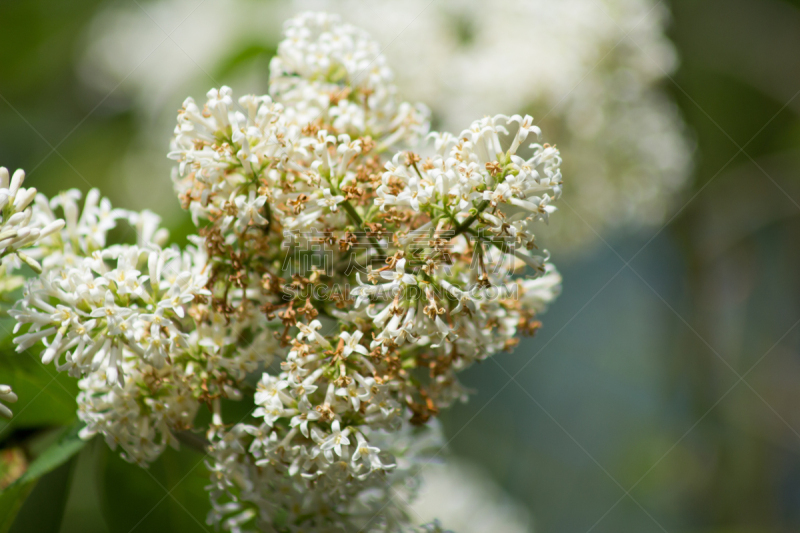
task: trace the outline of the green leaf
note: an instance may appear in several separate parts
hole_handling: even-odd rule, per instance
[[[14,428],[27,428],[45,426],[62,426],[71,424],[76,419],[76,397],[78,392],[77,381],[66,374],[57,372],[54,367],[42,365],[38,358],[38,353],[33,348],[22,354],[15,353],[8,345],[0,349],[0,383],[10,385],[19,398],[19,402],[9,405],[14,414],[11,420],[0,419],[0,440],[6,439]]]
[[[99,469],[100,450],[108,447],[103,438],[94,438],[87,444],[75,458],[76,463],[72,471],[69,494],[61,523],[60,533],[111,533],[105,522],[102,512],[98,483],[101,476]]]
[[[169,531],[173,533],[191,533],[208,531],[205,520],[210,505],[205,487],[209,482],[208,471],[203,463],[204,455],[182,445],[179,452],[169,448],[146,469],[120,459],[119,452],[103,448],[104,457],[100,462],[105,463],[99,490],[102,500],[105,521],[111,531],[122,531],[135,533],[151,531]]]
[[[69,493],[72,472],[76,458],[72,458],[46,474],[36,481],[28,484],[34,488],[25,499],[8,532],[12,533],[45,532],[56,532],[60,529]]]
[[[75,424],[62,433],[55,442],[48,447],[32,461],[23,475],[8,487],[0,493],[0,533],[4,533],[8,531],[26,499],[34,488],[41,477],[55,470],[66,463],[86,444],[78,435],[83,424]],[[66,486],[59,485],[63,490],[66,499]],[[56,476],[57,479],[63,481],[61,477]],[[64,476],[63,471],[58,476]],[[42,489],[46,492],[50,489]],[[54,496],[50,494],[50,499]]]
[[[65,462],[77,453],[87,442],[79,437],[79,433],[83,426],[83,423],[77,423],[72,426],[63,432],[56,442],[50,446],[35,459],[29,466],[25,473],[11,485],[18,484],[22,484],[37,480],[40,477],[56,468]]]
[[[7,533],[11,527],[25,500],[34,487],[35,483],[30,483],[25,485],[12,485],[5,489],[0,495],[0,533]]]

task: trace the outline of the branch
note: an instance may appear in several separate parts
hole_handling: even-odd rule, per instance
[[[362,232],[365,232],[362,219],[353,206],[346,200],[338,204],[342,206],[351,222]],[[384,251],[383,248],[375,237],[370,236],[369,239],[371,243],[376,250]]]
[[[478,217],[489,205],[489,201],[485,200],[479,204],[475,213],[468,218],[462,223],[456,227],[455,232],[453,236],[459,235],[469,229],[472,224]]]
[[[188,447],[204,454],[208,452],[208,447],[210,444],[205,438],[189,431],[177,431],[173,433],[177,440]]]

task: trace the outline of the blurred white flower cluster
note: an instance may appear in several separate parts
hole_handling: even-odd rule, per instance
[[[345,21],[368,28],[380,20],[379,40],[397,74],[397,84],[406,96],[430,105],[435,123],[444,130],[459,131],[480,115],[526,111],[557,137],[567,163],[569,202],[564,214],[542,232],[553,236],[559,247],[585,251],[587,243],[621,228],[637,229],[665,221],[691,170],[691,148],[680,117],[660,86],[676,67],[675,51],[663,33],[668,18],[664,4],[651,0],[480,1],[476,0],[384,0],[376,3],[353,0],[295,0],[254,5],[236,0],[222,0],[197,7],[192,0],[160,0],[141,9],[131,5],[110,8],[96,21],[82,67],[88,81],[103,91],[126,91],[152,116],[173,105],[170,97],[179,88],[207,82],[209,74],[239,58],[257,43],[267,50],[275,44],[270,24],[300,9],[319,9],[340,14]],[[191,23],[178,26],[172,42],[166,41],[151,58],[145,53],[164,39],[164,32],[174,27],[191,11]],[[246,78],[239,84],[258,85],[258,79]]]
[[[38,246],[40,242],[61,229],[65,221],[49,219],[39,216],[39,212],[31,204],[37,196],[36,188],[22,188],[25,177],[24,171],[18,169],[10,178],[8,170],[0,166],[0,239],[0,292],[7,293],[23,284],[23,277],[13,275],[13,271],[19,268],[23,262],[29,265],[35,272],[39,273],[43,270],[36,258],[44,255]]]
[[[513,349],[520,334],[534,334],[540,325],[536,317],[559,293],[561,280],[546,251],[538,254],[533,230],[552,215],[562,190],[559,150],[539,141],[540,131],[529,115],[496,115],[477,120],[457,135],[429,131],[427,107],[398,100],[392,71],[370,35],[326,13],[306,12],[290,20],[272,63],[269,95],[235,97],[228,86],[210,90],[201,105],[188,97],[179,112],[169,155],[176,163],[172,176],[178,198],[198,228],[185,249],[166,245],[167,236],[156,214],[115,209],[93,189],[79,206],[80,192],[67,191],[50,200],[20,187],[23,175],[15,174],[6,197],[8,251],[40,272],[26,282],[22,297],[11,309],[19,352],[42,344],[41,360],[79,379],[78,415],[85,424],[81,437],[101,436],[126,459],[146,467],[168,447],[204,436],[211,479],[209,523],[228,531],[410,531],[407,502],[415,496],[414,473],[442,447],[433,417],[464,395],[457,372],[500,351]],[[136,244],[109,244],[109,233],[122,220],[137,233]],[[248,415],[236,420],[227,408],[233,402],[252,402]],[[422,157],[414,148],[427,138],[433,146],[430,157]],[[428,524],[421,531],[440,531],[438,524]],[[211,419],[199,423],[205,405]]]
[[[420,474],[420,487],[418,496],[411,504],[411,513],[421,521],[437,519],[443,524],[459,533],[530,533],[534,530],[533,521],[527,510],[516,501],[509,497],[487,474],[468,462],[458,459],[449,459],[445,462],[428,464]]]

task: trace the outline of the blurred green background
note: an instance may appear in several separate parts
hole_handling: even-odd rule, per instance
[[[743,533],[800,531],[800,278],[800,0],[673,0],[669,34],[680,55],[680,68],[663,86],[674,97],[696,143],[695,170],[667,225],[611,235],[587,254],[553,258],[564,276],[564,293],[543,319],[544,326],[536,338],[524,340],[514,354],[502,354],[465,372],[464,381],[475,393],[469,402],[442,415],[451,453],[477,463],[531,513],[538,532],[670,532]],[[27,169],[29,184],[48,194],[72,187],[98,187],[118,206],[139,209],[175,204],[164,216],[179,243],[189,226],[169,193],[169,163],[164,156],[172,128],[159,129],[118,91],[89,91],[77,66],[88,26],[102,3],[94,0],[3,0],[0,4],[0,165]],[[206,510],[205,473],[201,455],[169,452],[147,471],[128,465],[96,438],[72,460],[48,474],[34,488],[11,531],[111,532],[119,531],[202,531]],[[0,383],[11,383],[21,398],[13,422],[0,424],[0,480],[53,435],[39,430],[69,425],[74,419],[74,381],[6,348],[0,363]],[[269,47],[246,44],[206,69],[208,77],[227,83],[249,71],[248,83],[266,89]],[[149,165],[163,177],[165,188],[145,191],[125,176],[122,155],[146,137],[165,147]],[[211,83],[207,78],[192,94],[199,97]],[[137,510],[155,508],[143,518]]]

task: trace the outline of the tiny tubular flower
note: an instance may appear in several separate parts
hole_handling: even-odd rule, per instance
[[[344,196],[340,195],[333,196],[330,188],[325,188],[322,192],[324,197],[317,201],[318,205],[325,207],[329,207],[332,212],[336,212],[338,209],[338,205],[345,200]]]
[[[0,415],[7,418],[11,418],[13,414],[11,410],[5,405],[1,402],[11,403],[15,403],[18,399],[17,395],[13,392],[11,387],[8,385],[0,385]]]

